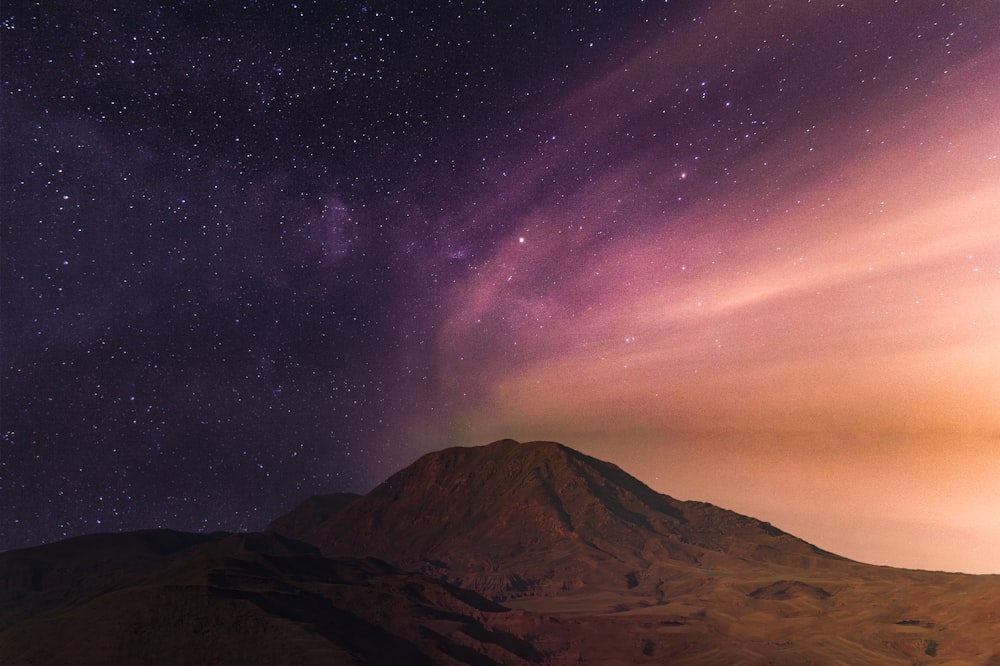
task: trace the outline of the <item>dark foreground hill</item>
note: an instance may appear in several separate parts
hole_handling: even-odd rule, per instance
[[[208,538],[165,532],[150,532],[125,535],[100,535],[0,556],[0,575],[5,584],[0,611],[0,664],[303,664],[520,664],[541,662],[542,655],[531,641],[516,634],[545,625],[549,620],[525,620],[528,614],[504,608],[473,593],[418,574],[403,572],[372,558],[324,558],[312,547],[273,535],[255,534]],[[73,570],[78,579],[69,587],[53,570]],[[187,536],[188,548],[173,550]],[[132,559],[123,562],[121,547]],[[169,541],[167,553],[157,546]]]
[[[620,469],[557,444],[504,441],[483,447],[449,449],[425,456],[365,496],[318,496],[273,522],[267,534],[199,535],[158,530],[117,535],[96,535],[0,555],[0,664],[109,663],[175,664],[734,664],[1000,664],[1000,578],[892,569],[853,562],[821,550],[766,523],[703,503],[679,501],[655,492]]]

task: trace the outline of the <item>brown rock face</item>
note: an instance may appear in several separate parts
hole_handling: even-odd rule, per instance
[[[650,571],[666,562],[711,566],[729,560],[790,564],[801,568],[820,568],[840,559],[763,522],[703,503],[679,501],[656,492],[613,465],[552,442],[521,443],[506,439],[480,448],[453,448],[426,455],[341,511],[319,521],[302,520],[299,514],[314,513],[314,499],[274,523],[273,528],[291,537],[312,543],[329,555],[374,555],[401,566],[435,574],[496,599],[538,594],[555,594],[594,584],[624,589],[635,588],[650,580]]]

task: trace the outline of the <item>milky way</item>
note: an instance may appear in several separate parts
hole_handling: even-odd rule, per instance
[[[1000,105],[1000,4],[985,2],[744,2],[586,3],[511,10],[472,1],[425,9],[401,3],[162,4],[151,8],[7,6],[3,17],[3,354],[0,549],[90,532],[164,526],[182,529],[254,529],[312,493],[366,489],[426,451],[508,437],[554,439],[616,463],[660,491],[749,513],[841,554],[875,563],[992,572],[1000,558]]]

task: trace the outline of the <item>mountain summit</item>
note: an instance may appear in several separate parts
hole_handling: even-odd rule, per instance
[[[427,454],[367,494],[350,502],[336,502],[337,508],[317,522],[315,507],[325,502],[315,497],[272,524],[271,529],[317,546],[327,555],[374,555],[402,567],[432,573],[496,599],[539,594],[556,594],[594,584],[627,589],[660,584],[664,566],[717,568],[734,562],[778,564],[800,568],[819,568],[843,559],[823,551],[764,522],[700,502],[680,501],[656,492],[618,467],[556,443],[503,440],[481,447],[458,447]],[[313,520],[302,520],[299,514],[308,512]]]

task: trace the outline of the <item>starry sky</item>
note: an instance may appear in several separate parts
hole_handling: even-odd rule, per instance
[[[266,2],[39,3],[20,0],[2,8],[2,41],[0,550],[86,533],[158,526],[189,530],[258,529],[311,493],[366,490],[428,451],[501,439],[553,439],[615,463],[658,490],[755,515],[833,552],[871,563],[1000,574],[1000,30],[1000,4],[990,0],[560,2]]]

